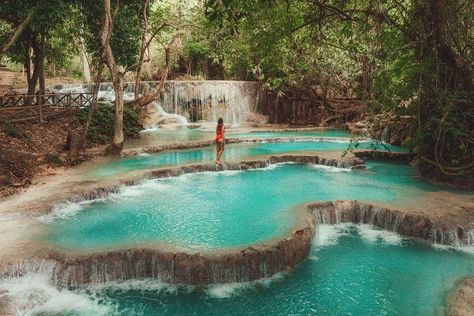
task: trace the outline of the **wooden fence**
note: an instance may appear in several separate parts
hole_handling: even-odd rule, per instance
[[[0,96],[0,120],[14,122],[23,121],[38,120],[42,123],[44,119],[62,115],[74,109],[78,109],[92,105],[93,95],[92,93],[50,93],[42,95],[36,94],[38,95],[17,94]]]

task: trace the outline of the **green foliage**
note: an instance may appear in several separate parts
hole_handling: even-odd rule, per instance
[[[3,122],[3,128],[5,132],[5,134],[9,137],[16,138],[23,141],[27,146],[31,146],[31,140],[29,136],[17,128],[17,126],[13,123],[8,121],[4,121],[6,122]]]
[[[197,39],[193,38],[191,38],[191,39],[187,41],[183,49],[183,52],[190,58],[198,60],[201,60],[206,57],[209,52],[209,48],[206,44],[206,43]]]
[[[101,105],[94,114],[92,120],[88,134],[89,141],[101,144],[109,143],[113,139],[115,119],[114,108],[112,105]],[[143,128],[140,122],[140,113],[136,110],[128,106],[124,106],[124,136],[127,138],[131,138],[136,137]],[[79,113],[79,121],[83,126],[86,122],[89,111],[89,108],[83,108]]]
[[[162,0],[151,3],[149,9],[149,34],[155,34],[160,54],[154,62],[163,63],[163,47],[176,35],[180,38],[172,49],[172,65],[193,75],[206,74],[211,78],[261,81],[268,88],[280,94],[288,92],[308,91],[316,86],[325,86],[331,95],[358,98],[370,105],[372,113],[390,112],[396,117],[407,116],[414,127],[405,143],[417,152],[422,161],[420,169],[436,169],[445,174],[473,173],[474,147],[474,74],[474,2],[469,0],[413,1],[375,0],[340,1],[286,0],[209,0],[205,1]],[[59,68],[68,66],[78,51],[78,38],[84,37],[87,49],[97,58],[102,55],[101,34],[103,18],[103,2],[92,0],[55,0],[49,1],[5,0],[0,3],[0,41],[5,41],[15,28],[31,13],[34,17],[33,22],[8,54],[8,60],[23,64],[31,57],[26,53],[29,43],[43,35],[46,40],[46,62]],[[128,70],[137,63],[143,22],[143,0],[120,1],[111,39],[111,45],[118,64]],[[95,125],[94,135],[100,143],[111,137],[113,114],[104,107],[98,115],[105,126]]]
[[[124,2],[120,2],[120,8],[114,22],[114,27],[110,43],[117,63],[125,68],[129,68],[136,64],[137,56],[139,52],[141,35],[143,0],[131,0]],[[85,39],[88,50],[97,58],[102,55],[101,33],[103,21],[103,1],[85,0],[79,3],[80,20],[83,24],[81,28],[81,36]],[[112,7],[113,13],[116,7]]]
[[[8,0],[0,2],[0,25],[5,25],[0,28],[0,43],[3,43],[11,34],[16,27],[21,24],[28,15],[32,15],[32,21],[26,30],[5,57],[7,57],[14,62],[24,64],[29,56],[25,54],[28,42],[32,40],[39,41],[40,36],[44,36],[46,42],[45,47],[46,62],[54,63],[59,67],[63,67],[67,60],[75,53],[74,40],[75,31],[79,27],[76,25],[72,25],[73,17],[78,11],[74,9],[76,4],[76,0],[57,0],[37,2],[38,1],[16,0]]]
[[[259,80],[265,80],[265,84],[269,89],[282,92],[286,90],[307,90],[314,85],[326,84],[330,90],[337,95],[360,98],[367,102],[374,113],[387,112],[411,118],[415,125],[405,144],[415,150],[421,158],[420,170],[451,176],[474,173],[474,94],[474,63],[474,2],[468,0],[412,1],[345,1],[275,0],[269,1],[207,0],[205,6],[209,26],[214,28],[210,41],[223,60],[229,77],[243,79],[240,69],[247,68],[247,72],[256,73]]]
[[[3,127],[7,136],[10,137],[19,138],[19,139],[23,138],[23,136],[22,134],[13,123],[7,121],[3,123]]]

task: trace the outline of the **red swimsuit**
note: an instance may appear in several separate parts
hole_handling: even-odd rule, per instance
[[[215,141],[218,142],[220,142],[218,141],[224,138],[224,127],[223,125],[220,129],[219,127],[219,125],[216,129],[216,136]]]

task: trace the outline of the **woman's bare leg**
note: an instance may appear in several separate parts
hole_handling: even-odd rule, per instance
[[[221,161],[221,157],[223,153],[224,149],[224,144],[223,140],[219,140],[218,144],[217,157],[217,161],[220,165]]]

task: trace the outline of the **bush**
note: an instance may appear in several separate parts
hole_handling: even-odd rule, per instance
[[[93,143],[99,143],[101,144],[111,142],[114,135],[114,129],[115,119],[114,106],[110,104],[101,105],[94,114],[89,130],[88,136],[88,140]],[[124,108],[124,138],[133,138],[138,136],[138,133],[144,128],[140,122],[140,114],[137,110],[125,105]],[[82,108],[79,113],[79,121],[83,126],[86,122],[90,108]]]
[[[22,137],[22,135],[15,125],[13,123],[6,121],[3,125],[5,132],[8,137],[12,137],[21,139]]]

